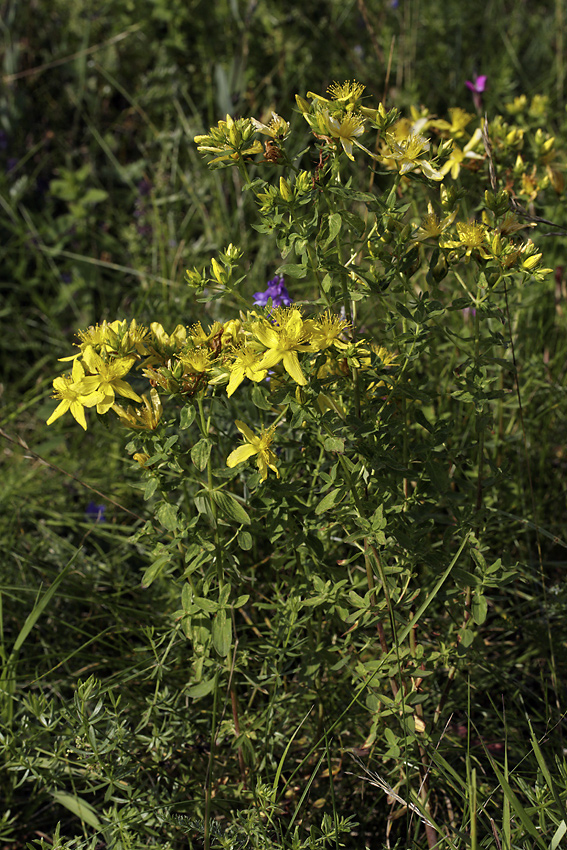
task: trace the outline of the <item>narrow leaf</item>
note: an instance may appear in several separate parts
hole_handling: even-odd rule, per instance
[[[251,521],[249,515],[235,497],[221,490],[212,490],[211,495],[213,500],[225,518],[241,524],[249,525]]]
[[[333,507],[337,500],[343,493],[342,488],[336,488],[325,495],[323,499],[319,502],[315,509],[315,514],[320,515],[326,511]]]
[[[90,826],[97,830],[101,828],[101,823],[97,816],[95,811],[89,803],[80,797],[61,791],[56,790],[51,792],[55,801],[66,808],[75,815]]]
[[[201,438],[191,449],[191,459],[196,468],[202,471],[206,468],[210,455],[212,446],[211,441],[207,438]]]

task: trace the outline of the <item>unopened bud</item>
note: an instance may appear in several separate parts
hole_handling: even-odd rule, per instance
[[[212,258],[211,263],[212,272],[218,283],[223,284],[224,282],[224,271],[222,266],[218,262],[215,258]]]
[[[491,241],[491,249],[494,256],[499,257],[502,251],[502,242],[500,234],[496,232],[493,237]]]
[[[448,270],[447,262],[444,255],[441,253],[437,262],[431,270],[432,278],[438,283],[446,277]]]
[[[526,258],[522,263],[522,268],[529,271],[533,270],[538,264],[542,256],[542,253],[536,253]]]
[[[290,185],[286,179],[282,175],[280,178],[279,185],[280,195],[285,201],[290,202],[293,198],[293,194]]]

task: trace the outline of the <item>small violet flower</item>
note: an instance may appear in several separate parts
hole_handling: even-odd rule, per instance
[[[106,506],[102,504],[100,506],[91,500],[88,504],[85,510],[85,520],[97,523],[106,522]]]
[[[254,293],[254,305],[263,307],[267,306],[268,300],[271,299],[273,307],[289,306],[293,303],[289,293],[285,285],[283,276],[277,274],[272,280],[268,281],[266,292],[258,292]]]
[[[475,73],[473,82],[468,80],[464,83],[472,93],[474,106],[479,113],[482,106],[482,95],[486,89],[487,75],[476,75]]]

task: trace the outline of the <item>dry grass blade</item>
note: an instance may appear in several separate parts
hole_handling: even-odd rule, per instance
[[[412,812],[425,824],[439,833],[438,827],[428,819],[418,806],[402,797],[378,774],[371,771],[361,762],[361,760],[351,753],[352,757],[364,772],[364,776],[348,772],[348,773],[378,788],[395,800],[406,807]]]

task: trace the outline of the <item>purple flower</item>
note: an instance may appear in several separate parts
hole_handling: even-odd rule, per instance
[[[94,501],[90,500],[85,510],[85,519],[96,523],[105,522],[106,520],[105,514],[106,512],[106,506],[102,504],[98,506]]]
[[[289,306],[293,303],[289,293],[285,285],[283,276],[277,274],[272,280],[268,281],[266,292],[258,292],[254,293],[254,305],[263,307],[267,306],[269,298],[271,299],[273,307]]]
[[[483,75],[477,76],[475,73],[473,82],[467,80],[465,84],[472,91],[481,94],[485,91],[487,78],[487,75]]]
[[[486,89],[487,75],[475,75],[472,83],[469,79],[465,83],[468,89],[472,92],[473,102],[477,112],[480,112],[482,107],[482,95]]]

